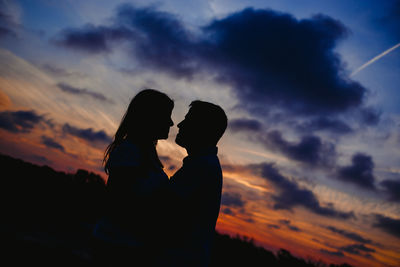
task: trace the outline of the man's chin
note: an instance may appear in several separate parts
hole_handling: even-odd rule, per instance
[[[178,134],[175,139],[175,143],[180,146],[184,148],[185,148],[184,144],[182,140],[179,136]]]

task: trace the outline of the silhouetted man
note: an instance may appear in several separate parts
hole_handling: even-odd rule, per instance
[[[174,223],[173,230],[173,247],[174,261],[173,266],[208,266],[211,247],[215,232],[215,227],[219,212],[222,186],[222,172],[219,160],[217,156],[217,143],[227,128],[227,117],[222,108],[214,104],[197,100],[192,102],[189,110],[183,121],[178,124],[179,131],[176,137],[176,143],[187,150],[188,155],[183,161],[183,165],[170,179],[174,202],[170,203],[173,210],[171,219]]]

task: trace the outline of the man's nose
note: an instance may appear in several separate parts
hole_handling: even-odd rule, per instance
[[[170,120],[170,126],[171,128],[174,124],[173,120],[171,118]]]
[[[181,128],[181,127],[183,123],[183,121],[182,121],[176,125],[178,126],[176,127],[180,128]]]

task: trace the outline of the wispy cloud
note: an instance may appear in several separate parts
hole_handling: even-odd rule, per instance
[[[279,219],[279,223],[287,227],[289,230],[297,232],[301,232],[300,228],[299,228],[296,226],[292,225],[290,220],[285,219],[281,219],[280,221]]]
[[[334,256],[340,257],[344,257],[343,251],[342,253],[340,250],[333,251],[324,249],[320,249],[320,250],[322,253]]]
[[[277,189],[277,193],[272,198],[274,202],[274,209],[279,210],[288,210],[292,211],[295,207],[303,207],[316,214],[322,216],[343,219],[349,219],[354,217],[354,212],[343,212],[335,209],[332,205],[326,206],[322,206],[317,197],[311,190],[299,186],[296,182],[281,174],[274,164],[270,163],[263,163],[261,164],[256,164],[249,166],[252,171],[271,182]]]
[[[84,129],[73,126],[67,123],[62,126],[62,131],[64,134],[68,134],[77,137],[90,143],[94,143],[99,142],[106,144],[107,144],[111,143],[112,139],[111,137],[106,134],[103,130],[95,131],[94,129],[90,128],[86,128]]]
[[[299,141],[295,142],[286,140],[283,136],[282,132],[278,130],[272,130],[268,131],[264,129],[262,125],[258,120],[246,119],[234,119],[232,125],[230,122],[230,129],[234,132],[246,132],[249,140],[260,144],[269,150],[276,151],[287,157],[287,158],[307,165],[313,167],[329,167],[334,165],[336,161],[336,149],[335,144],[322,140],[318,135],[306,134],[301,137]]]
[[[353,76],[360,72],[360,71],[364,69],[378,60],[396,49],[399,47],[400,47],[400,42],[392,47],[386,50],[380,54],[376,56],[355,70],[349,75],[352,76]]]
[[[225,192],[222,194],[221,203],[222,205],[234,207],[244,207],[245,203],[240,194],[236,193],[229,192]]]
[[[16,2],[12,1],[0,1],[0,38],[11,37],[17,37],[18,35],[18,30],[21,26],[20,21],[20,9]]]
[[[68,84],[64,83],[58,83],[57,85],[62,91],[70,94],[84,96],[88,96],[96,100],[102,101],[103,102],[114,103],[114,101],[108,98],[102,94],[97,92],[92,91],[85,88],[80,88],[74,87]]]
[[[229,121],[229,129],[234,132],[244,131],[255,132],[262,130],[263,126],[261,122],[257,120],[253,119],[248,119],[240,118],[238,119],[234,119]]]
[[[362,243],[369,244],[373,241],[372,240],[365,238],[357,233],[349,231],[344,229],[340,229],[336,227],[332,226],[326,226],[325,228],[333,232],[334,233],[336,233],[351,240]]]
[[[384,186],[384,192],[387,194],[388,198],[389,201],[398,202],[400,202],[400,180],[385,180],[380,183],[380,184],[383,188]]]
[[[350,125],[343,121],[337,119],[325,117],[320,117],[307,122],[301,123],[296,126],[296,130],[303,133],[307,133],[315,131],[327,131],[339,134],[348,134],[353,132],[353,130]]]
[[[41,65],[41,69],[50,74],[55,76],[64,77],[71,77],[84,78],[85,76],[86,75],[80,72],[74,71],[73,71],[66,69],[56,65],[47,63],[48,64],[45,64]]]
[[[363,244],[351,244],[353,245],[349,245],[341,247],[340,246],[340,250],[344,251],[351,254],[357,255],[361,255],[369,257],[372,256],[368,253],[373,252],[375,252],[375,249],[368,247]]]
[[[52,138],[44,135],[41,138],[41,143],[45,145],[50,148],[53,148],[59,150],[63,152],[65,152],[65,148],[58,142]]]
[[[279,151],[281,153],[286,156],[290,159],[306,164],[310,166],[330,166],[334,164],[336,159],[336,149],[334,143],[326,142],[322,141],[320,137],[313,135],[306,135],[301,138],[298,142],[290,142],[284,139],[281,132],[277,130],[273,130],[262,134],[257,137],[258,141],[264,145],[267,148]]]

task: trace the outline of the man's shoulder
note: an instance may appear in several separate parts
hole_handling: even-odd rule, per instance
[[[201,170],[213,169],[214,168],[219,169],[221,168],[219,159],[217,155],[204,155],[192,159],[191,158],[189,166],[198,168],[199,172]]]
[[[206,156],[198,157],[185,161],[181,169],[180,169],[170,178],[173,180],[177,180],[176,178],[181,179],[177,177],[188,176],[193,178],[191,179],[183,179],[189,181],[200,180],[208,180],[204,178],[211,177],[222,176],[222,169],[218,157],[215,155],[211,156]]]

